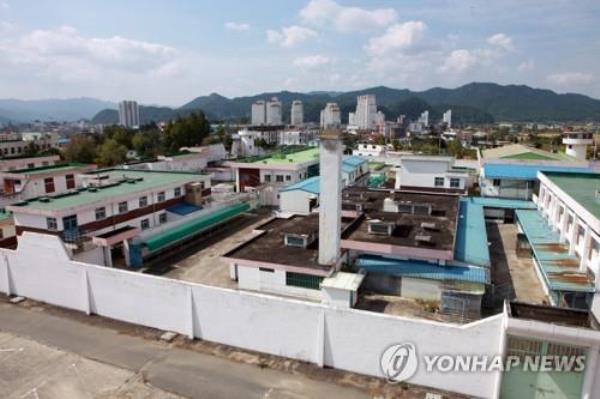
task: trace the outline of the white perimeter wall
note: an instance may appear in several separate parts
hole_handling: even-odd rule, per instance
[[[427,354],[472,354],[491,355],[500,352],[504,328],[504,316],[500,315],[463,326],[396,317],[351,309],[336,309],[319,304],[208,286],[71,261],[58,237],[26,232],[21,237],[17,251],[0,249],[0,291],[23,296],[56,305],[123,321],[175,332],[214,342],[306,361],[368,375],[381,377],[379,355],[392,343],[414,342],[420,356]],[[452,374],[426,373],[422,360],[417,373],[409,382],[479,397],[495,398],[500,378],[497,373],[456,373]]]

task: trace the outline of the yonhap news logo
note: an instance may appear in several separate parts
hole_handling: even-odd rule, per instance
[[[416,372],[418,367],[418,359],[415,345],[411,343],[403,343],[389,346],[380,356],[380,365],[383,373],[389,382],[396,383],[410,379]]]
[[[500,355],[476,354],[425,354],[419,358],[416,346],[411,343],[399,343],[388,346],[381,354],[379,360],[382,373],[390,383],[397,383],[408,380],[414,376],[419,368],[419,363],[423,363],[422,371],[426,373],[484,373],[503,372],[517,369],[527,372],[580,372],[584,371],[586,363],[585,355],[581,354],[566,355],[538,354],[523,354],[519,355],[509,354],[505,356]]]

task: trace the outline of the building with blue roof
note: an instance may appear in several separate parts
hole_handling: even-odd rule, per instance
[[[279,190],[280,204],[280,209],[282,213],[298,214],[305,215],[311,213],[314,208],[318,206],[318,199],[320,191],[320,176],[313,176],[284,187]],[[343,187],[354,185],[365,186],[368,182],[369,175],[368,170],[368,160],[357,156],[349,156],[343,158],[341,167],[342,177],[342,183]]]

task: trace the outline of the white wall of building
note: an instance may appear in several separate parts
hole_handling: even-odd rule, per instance
[[[402,186],[407,187],[414,187],[462,190],[469,186],[470,180],[469,175],[465,172],[452,171],[454,161],[452,158],[442,157],[403,157],[400,161],[400,167],[396,169],[396,190]],[[443,179],[443,184],[436,184],[436,178],[438,179],[438,183]]]
[[[357,149],[353,150],[353,155],[365,157],[378,157],[385,156],[386,150],[386,146],[382,145],[365,143],[361,143],[357,145]]]
[[[208,286],[71,261],[57,237],[26,232],[16,251],[0,249],[0,291],[23,296],[51,304],[141,325],[175,332],[214,342],[315,363],[372,376],[382,377],[379,361],[380,354],[391,344],[410,342],[417,347],[419,356],[427,354],[473,354],[492,355],[500,352],[505,320],[504,314],[462,326],[393,316],[351,309],[338,309],[320,304]],[[478,397],[495,398],[500,376],[496,372],[486,373],[428,373],[422,365],[410,382]]]
[[[310,204],[311,199],[318,198],[318,195],[301,190],[292,190],[288,191],[282,191],[279,193],[280,197],[280,208],[282,212],[304,215],[307,215],[311,213]]]
[[[286,274],[285,270],[269,269],[273,272],[262,270],[254,266],[250,266],[236,265],[237,269],[238,285],[240,289],[262,292],[272,293],[314,300],[320,300],[322,291],[286,285]]]

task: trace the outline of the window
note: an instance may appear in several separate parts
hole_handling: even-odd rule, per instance
[[[161,202],[165,201],[165,192],[159,192],[157,195],[157,202]]]
[[[501,184],[501,180],[499,179],[493,179],[493,186],[495,187],[499,187]]]
[[[277,175],[276,178],[276,182],[283,182],[284,180],[284,179],[283,175]]]
[[[444,177],[435,177],[434,182],[434,186],[437,187],[443,187],[444,185],[445,180]]]
[[[286,175],[285,177],[286,181],[291,181],[291,176],[290,175]]]
[[[47,193],[53,193],[55,190],[54,181],[55,180],[51,177],[44,179],[45,191]]]
[[[43,161],[42,164],[44,166],[48,166],[49,165],[48,161]]]
[[[48,217],[46,218],[47,226],[48,230],[58,230],[57,221],[57,219],[52,217]]]
[[[167,214],[165,213],[161,213],[159,216],[159,223],[162,224],[166,223],[167,221]]]
[[[148,229],[150,226],[150,222],[148,218],[141,220],[141,229],[144,230]]]
[[[314,289],[320,289],[320,284],[324,277],[305,274],[300,273],[286,272],[286,285],[290,286],[294,286],[303,288]]]
[[[181,192],[182,192],[180,187],[178,187],[174,189],[174,195],[175,197],[179,197],[181,196]]]
[[[274,273],[274,269],[269,268],[259,267],[259,271],[263,272]]]
[[[120,213],[124,213],[128,211],[128,203],[126,202],[120,202],[118,205],[118,212]]]
[[[271,182],[271,175],[265,175],[264,177],[264,181],[267,182]]]
[[[145,207],[148,205],[148,200],[147,196],[144,196],[139,198],[139,206],[140,208]]]
[[[28,163],[27,166],[27,168],[34,168],[35,166],[35,164],[33,163]]]
[[[299,247],[306,247],[306,241],[304,237],[296,235],[289,234],[285,234],[285,242],[286,246]]]
[[[69,174],[65,176],[66,186],[67,189],[74,189],[75,187],[75,178],[73,174]]]
[[[106,218],[106,211],[105,207],[95,208],[95,216],[96,220],[100,220]]]
[[[451,178],[450,181],[450,187],[453,188],[460,188],[460,179],[456,178]]]

